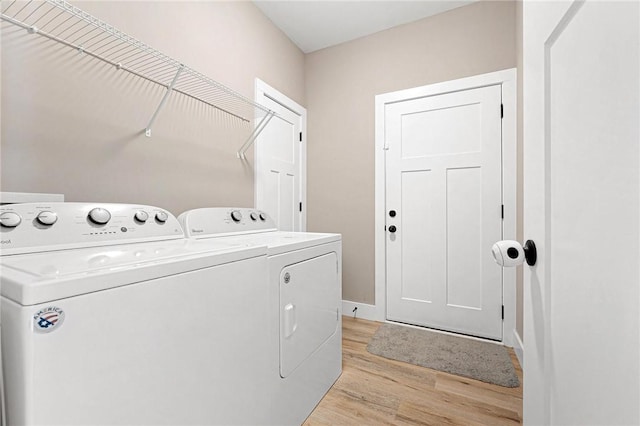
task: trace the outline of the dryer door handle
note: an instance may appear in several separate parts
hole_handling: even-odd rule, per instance
[[[297,328],[296,315],[296,306],[291,303],[284,306],[283,319],[284,334],[285,340],[292,336],[295,332]]]

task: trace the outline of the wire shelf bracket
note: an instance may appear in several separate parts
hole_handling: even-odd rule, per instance
[[[178,93],[203,103],[236,119],[245,124],[249,124],[255,119],[262,118],[238,152],[238,158],[245,159],[244,154],[273,117],[281,117],[275,112],[168,56],[63,0],[30,0],[26,1],[2,0],[0,4],[2,20],[27,30],[29,34],[39,35],[48,39],[62,44],[83,54],[110,64],[116,69],[124,71],[166,88],[164,95],[145,129],[146,136],[150,137],[153,124],[172,93]]]
[[[145,134],[147,137],[151,137],[151,128],[158,114],[166,102],[174,87],[177,80],[181,73],[184,69],[184,65],[179,68],[170,84],[167,88],[167,90],[164,94],[156,110],[150,120],[145,130]]]
[[[245,154],[248,149],[253,143],[275,114],[275,112],[271,111],[265,115],[250,135],[249,137],[237,152],[237,157],[242,160],[246,160]]]

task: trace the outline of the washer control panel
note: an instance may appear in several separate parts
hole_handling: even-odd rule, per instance
[[[6,255],[65,249],[182,238],[184,234],[178,221],[171,213],[156,207],[143,205],[59,202],[61,203],[35,203],[13,204],[0,206],[0,255]]]
[[[198,238],[220,235],[277,230],[277,226],[271,217],[266,213],[259,210],[248,208],[202,208],[198,209],[190,210],[179,215],[178,219],[184,230],[186,236]]]

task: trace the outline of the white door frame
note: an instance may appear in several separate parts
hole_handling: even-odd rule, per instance
[[[307,217],[307,199],[306,192],[307,170],[307,134],[306,130],[307,118],[307,112],[305,108],[285,95],[258,78],[256,78],[255,83],[254,98],[259,104],[261,99],[265,96],[278,103],[301,117],[301,124],[302,140],[300,144],[300,197],[303,207],[300,219],[301,231],[306,231]],[[254,207],[257,207],[257,172],[260,159],[258,153],[257,146],[260,142],[260,137],[258,137],[254,145]],[[258,124],[258,120],[256,120],[256,127]]]
[[[386,321],[386,237],[385,224],[386,220],[385,193],[385,105],[393,103],[423,97],[432,96],[500,84],[502,85],[502,100],[504,107],[504,117],[502,121],[502,190],[504,205],[503,238],[516,240],[516,232],[517,127],[516,120],[517,115],[516,94],[517,72],[515,68],[414,88],[378,95],[375,100],[375,231],[375,315],[374,319],[378,321]],[[503,301],[505,308],[505,315],[503,323],[503,343],[508,346],[513,346],[516,320],[516,268],[504,268],[503,273]]]

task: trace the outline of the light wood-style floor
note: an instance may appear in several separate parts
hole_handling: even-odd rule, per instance
[[[522,414],[522,388],[506,388],[372,355],[366,351],[366,345],[381,323],[343,316],[343,373],[306,421],[305,425],[451,425],[512,425],[521,424]],[[514,352],[510,350],[512,360],[522,384],[522,372]]]

